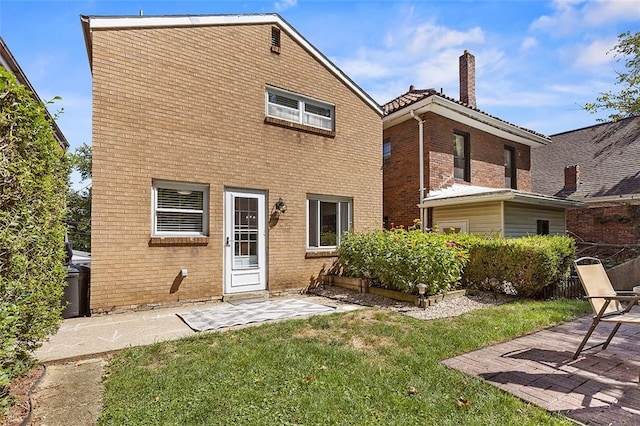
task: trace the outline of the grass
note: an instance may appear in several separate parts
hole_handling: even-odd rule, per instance
[[[479,380],[443,366],[440,360],[502,341],[568,320],[588,311],[585,302],[564,300],[547,302],[526,301],[474,311],[457,318],[423,321],[382,309],[369,309],[268,324],[231,331],[204,334],[182,340],[129,349],[118,354],[108,365],[105,386],[104,410],[99,421],[100,425],[422,425],[505,425],[573,424],[568,420],[530,405]]]

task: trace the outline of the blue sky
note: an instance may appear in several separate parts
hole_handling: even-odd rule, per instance
[[[478,108],[501,119],[548,135],[595,124],[596,117],[580,109],[580,105],[593,100],[601,92],[614,89],[615,71],[624,69],[610,51],[622,31],[640,31],[640,2],[636,0],[488,1],[459,0],[441,1],[324,1],[289,0],[223,2],[219,1],[62,1],[0,0],[0,33],[42,99],[62,97],[53,109],[65,109],[58,123],[73,148],[91,141],[91,78],[79,15],[138,15],[141,9],[145,15],[197,14],[278,13],[376,100],[382,104],[407,91],[409,87],[443,89],[446,95],[459,98],[458,58],[466,48],[476,56],[476,91]]]

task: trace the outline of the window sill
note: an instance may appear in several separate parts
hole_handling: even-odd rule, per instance
[[[335,138],[335,131],[331,131],[318,128],[289,121],[267,116],[264,120],[264,123],[276,126],[281,127],[298,130],[304,132],[323,136],[331,138]]]
[[[305,255],[305,259],[315,258],[319,258],[338,257],[338,251],[334,249],[330,250],[321,250],[307,251]]]
[[[207,246],[209,242],[209,237],[205,236],[187,236],[183,237],[165,236],[157,236],[155,237],[151,237],[149,241],[149,246],[152,247],[184,246]]]

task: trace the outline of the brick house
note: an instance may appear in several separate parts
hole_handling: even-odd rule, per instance
[[[567,216],[567,228],[579,242],[609,245],[640,245],[640,116],[614,122],[605,123],[552,135],[550,144],[532,150],[532,180],[534,189],[539,192],[585,203],[589,209],[577,210],[569,210]]]
[[[305,287],[333,264],[341,233],[353,229],[382,228],[382,187],[380,142],[382,110],[378,104],[277,14],[261,15],[165,16],[149,17],[81,17],[93,79],[93,170],[91,311],[96,312],[182,302],[261,295],[298,290]]]
[[[550,141],[546,136],[504,121],[477,109],[475,97],[475,58],[466,50],[460,58],[460,100],[455,100],[433,89],[416,90],[412,85],[407,92],[384,105],[383,132],[383,213],[385,226],[411,226],[418,217],[428,228],[437,227],[442,230],[511,236],[520,236],[530,234],[563,234],[565,230],[565,208],[581,204],[531,192],[531,148],[545,145]]]

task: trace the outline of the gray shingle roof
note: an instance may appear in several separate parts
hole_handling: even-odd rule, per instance
[[[634,194],[640,197],[640,117],[633,117],[619,121],[601,124],[553,135],[549,144],[532,150],[532,163],[531,167],[533,190],[543,194],[561,196],[577,200],[594,201],[602,197],[627,197]],[[578,164],[579,170],[579,177],[576,191],[564,190],[564,167]]]

